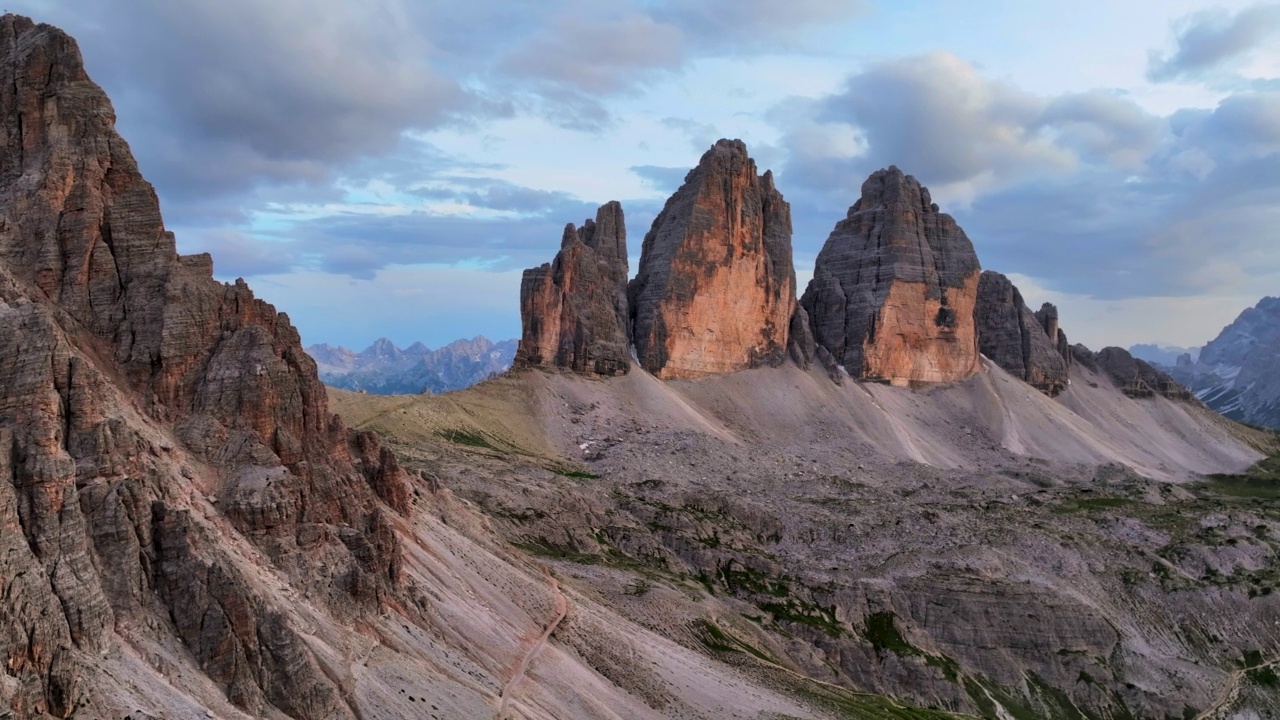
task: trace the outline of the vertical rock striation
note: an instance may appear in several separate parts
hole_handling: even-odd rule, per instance
[[[630,344],[628,334],[627,278],[628,272],[624,218],[621,205],[616,200],[599,208],[595,221],[587,220],[580,229],[570,224],[565,229],[560,250],[554,262],[524,271],[521,287],[522,338],[516,357],[517,365],[566,368],[579,373],[606,376],[626,374],[630,366]]]
[[[1059,328],[1056,308],[1047,302],[1038,313],[1033,313],[1026,305],[1019,291],[1005,275],[991,271],[981,273],[974,320],[981,353],[1009,373],[1025,381],[1052,398],[1067,386],[1069,365],[1060,348],[1067,347],[1065,335]]]
[[[353,717],[338,687],[275,609],[278,601],[241,573],[228,543],[208,541],[220,532],[237,532],[278,564],[279,570],[342,613],[375,612],[399,581],[400,551],[389,513],[409,511],[409,481],[392,456],[370,435],[350,433],[327,408],[326,393],[288,318],[254,296],[242,281],[229,286],[213,280],[210,256],[180,257],[162,221],[156,196],[114,127],[114,111],[104,92],[87,77],[76,42],[56,28],[8,14],[0,19],[0,312],[5,332],[0,335],[0,598],[0,694],[18,717],[71,714],[83,695],[84,658],[110,645],[114,627],[173,628],[225,694],[249,713]],[[192,509],[207,492],[220,498],[216,523]],[[300,551],[303,533],[330,538]]]
[[[634,343],[640,363],[647,371],[663,378],[694,378],[784,362],[787,355],[789,330],[795,314],[795,278],[792,260],[790,207],[774,185],[771,171],[759,176],[743,142],[722,139],[703,155],[698,166],[688,174],[683,185],[668,201],[644,239],[638,274],[628,289]]]
[[[808,313],[816,344],[855,377],[899,384],[952,382],[971,376],[979,370],[977,339],[973,323],[980,267],[971,242],[950,216],[939,212],[926,188],[894,166],[874,173],[862,185],[862,195],[832,232],[817,259],[814,276],[800,302]]]

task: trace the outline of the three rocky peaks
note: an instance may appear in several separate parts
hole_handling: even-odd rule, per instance
[[[523,335],[515,363],[600,376],[620,375],[629,371],[633,352],[640,367],[660,378],[694,378],[783,363],[788,357],[804,368],[816,359],[834,374],[903,386],[960,381],[979,372],[983,356],[1051,397],[1064,390],[1074,356],[1102,366],[1130,395],[1181,394],[1165,375],[1114,347],[1095,355],[1080,346],[1074,352],[1059,324],[1057,308],[1048,303],[1033,313],[1008,277],[981,268],[972,243],[950,215],[944,214],[917,180],[893,166],[873,173],[863,184],[860,197],[836,225],[817,258],[813,279],[798,300],[792,259],[790,207],[776,187],[770,171],[760,175],[741,140],[720,140],[704,155],[654,221],[643,242],[638,273],[629,283],[624,212],[616,200],[605,205],[580,228],[568,225],[555,261],[524,272],[520,295]]]

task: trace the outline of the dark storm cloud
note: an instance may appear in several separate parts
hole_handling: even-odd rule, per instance
[[[1258,4],[1232,15],[1220,10],[1196,13],[1184,19],[1176,33],[1175,50],[1166,56],[1153,51],[1149,59],[1147,77],[1155,83],[1197,76],[1220,68],[1231,61],[1238,59],[1259,46],[1280,29],[1280,4]]]
[[[986,267],[1054,280],[1055,289],[1109,299],[1222,291],[1279,271],[1274,253],[1280,209],[1280,93],[1250,92],[1228,96],[1214,109],[1181,111],[1167,118],[1152,116],[1122,95],[1101,91],[1042,97],[983,78],[969,65],[948,55],[931,55],[872,66],[850,78],[840,94],[808,103],[790,103],[772,117],[782,130],[788,159],[779,176],[796,213],[824,213],[834,222],[857,196],[860,184],[870,172],[893,163],[918,177],[965,227]],[[797,224],[797,252],[809,252],[821,244],[823,223]]]

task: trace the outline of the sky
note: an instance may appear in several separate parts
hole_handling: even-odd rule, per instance
[[[624,204],[633,275],[644,235],[663,203],[718,137],[743,139],[761,170],[772,169],[793,214],[795,265],[803,289],[818,251],[870,172],[893,163],[919,179],[971,237],[983,267],[1008,273],[1031,305],[1055,301],[1070,338],[1093,347],[1147,343],[1203,345],[1245,308],[1280,288],[1280,3],[1086,0],[1055,4],[1006,0],[377,0],[9,0],[6,8],[61,27],[79,40],[89,73],[112,97],[120,129],[160,196],[163,213],[182,253],[210,252],[218,279],[246,278],[257,294],[288,313],[305,341],[363,348],[379,337],[438,346],[463,336],[517,337],[520,272],[553,259],[566,222],[580,223],[609,199]]]

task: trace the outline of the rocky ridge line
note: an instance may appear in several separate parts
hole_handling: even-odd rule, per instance
[[[278,711],[297,716],[354,717],[354,711],[294,630],[282,620],[281,607],[241,571],[229,549],[211,540],[226,523],[289,578],[346,618],[377,612],[399,588],[400,547],[390,516],[408,510],[408,477],[374,435],[349,432],[327,406],[326,393],[288,318],[254,296],[245,283],[216,283],[209,255],[180,256],[163,225],[155,193],[114,127],[115,115],[107,96],[87,76],[76,42],[58,29],[10,14],[0,19],[0,313],[8,330],[0,339],[0,591],[0,655],[6,663],[0,698],[18,716],[70,716],[83,697],[90,659],[111,645],[116,627],[162,643],[176,635],[229,700],[252,714]]]

